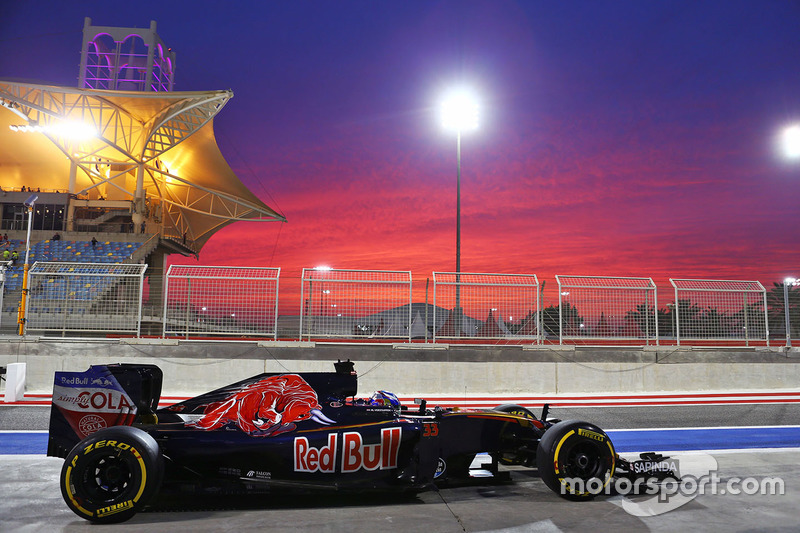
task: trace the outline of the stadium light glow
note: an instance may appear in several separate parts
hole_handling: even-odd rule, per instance
[[[62,122],[56,122],[43,126],[35,123],[22,125],[8,125],[11,131],[27,133],[28,132],[43,133],[74,140],[83,140],[99,136],[97,130],[91,125],[79,121],[70,120]]]
[[[800,159],[800,125],[793,125],[784,129],[781,135],[781,145],[784,156],[790,159]]]
[[[329,266],[321,265],[322,266],[318,266],[314,267],[314,270],[319,271],[329,271],[333,269]]]
[[[477,129],[479,112],[477,99],[471,92],[465,89],[459,89],[446,95],[441,107],[441,115],[442,125],[449,130],[461,132]]]

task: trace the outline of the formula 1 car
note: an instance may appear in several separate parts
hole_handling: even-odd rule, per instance
[[[139,364],[96,365],[83,372],[56,372],[49,430],[48,455],[66,458],[60,477],[61,492],[68,507],[80,517],[98,523],[123,522],[155,500],[156,495],[176,493],[268,493],[272,491],[383,491],[418,492],[440,484],[470,479],[470,467],[476,454],[487,452],[492,462],[482,467],[499,476],[500,463],[536,467],[547,487],[570,500],[591,499],[615,476],[668,475],[652,469],[653,456],[642,457],[643,461],[626,461],[618,456],[607,434],[588,422],[547,420],[518,405],[504,405],[486,411],[461,411],[428,406],[419,399],[411,409],[400,405],[395,395],[381,390],[368,399],[357,399],[357,376],[352,362],[335,362],[335,372],[262,374],[159,410],[162,374],[158,366]]]

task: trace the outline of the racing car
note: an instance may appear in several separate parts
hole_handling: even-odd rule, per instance
[[[368,398],[357,398],[357,376],[352,361],[338,361],[333,372],[295,373],[264,373],[164,408],[159,408],[163,374],[157,366],[145,364],[92,365],[86,372],[56,372],[49,428],[48,455],[65,458],[60,477],[60,489],[67,506],[80,517],[96,523],[123,522],[157,500],[157,496],[171,493],[258,494],[282,491],[395,491],[414,494],[438,485],[471,480],[470,468],[477,453],[488,453],[492,463],[480,465],[498,477],[501,464],[535,467],[544,483],[557,494],[573,500],[591,499],[616,476],[653,475],[664,477],[667,473],[652,471],[653,456],[642,456],[641,462],[620,459],[608,435],[596,425],[584,421],[548,419],[546,410],[538,417],[526,407],[506,404],[490,410],[470,411],[429,407],[425,400],[416,400],[412,406],[401,405],[394,393],[379,391]]]

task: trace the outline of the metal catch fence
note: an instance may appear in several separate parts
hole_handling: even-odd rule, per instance
[[[25,331],[30,332],[40,332],[44,334],[65,336],[69,334],[140,334],[143,279],[147,265],[137,264],[81,263],[69,262],[35,262],[29,271],[29,291]]]
[[[410,339],[425,334],[425,327],[420,318],[418,308],[416,314],[412,315],[411,295],[411,271],[387,271],[304,268],[302,272],[300,331],[300,339],[335,337],[364,339],[385,338]]]
[[[450,272],[433,272],[434,290],[433,323],[434,339],[520,339],[540,342],[540,296],[538,279],[535,274],[458,273]]]
[[[543,310],[543,326],[548,336],[558,336],[560,345],[566,340],[579,341],[620,341],[648,345],[652,343],[658,345],[659,340],[659,326],[657,318],[657,288],[652,278],[556,275],[559,297],[557,310],[551,306]]]
[[[204,266],[171,265],[167,273],[164,291],[164,316],[163,335],[168,336],[198,337],[209,336],[232,336],[277,337],[278,296],[280,268],[259,267]]]
[[[759,281],[706,280],[702,279],[669,279],[675,291],[675,299],[670,309],[674,317],[675,337],[678,345],[687,340],[719,341],[738,343],[742,341],[748,346],[751,342],[769,342],[768,313],[766,291]]]

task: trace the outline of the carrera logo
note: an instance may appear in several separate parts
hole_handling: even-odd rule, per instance
[[[295,437],[294,442],[294,470],[298,472],[313,472],[334,473],[336,469],[336,456],[341,441],[341,451],[340,472],[345,473],[352,473],[363,469],[370,471],[378,469],[382,470],[396,468],[402,433],[401,427],[381,429],[381,439],[379,443],[367,445],[363,444],[362,434],[355,432],[348,432],[340,435],[333,433],[328,435],[327,445],[320,448],[310,446],[307,437]]]
[[[606,440],[603,434],[581,428],[578,428],[578,435],[602,442]]]

